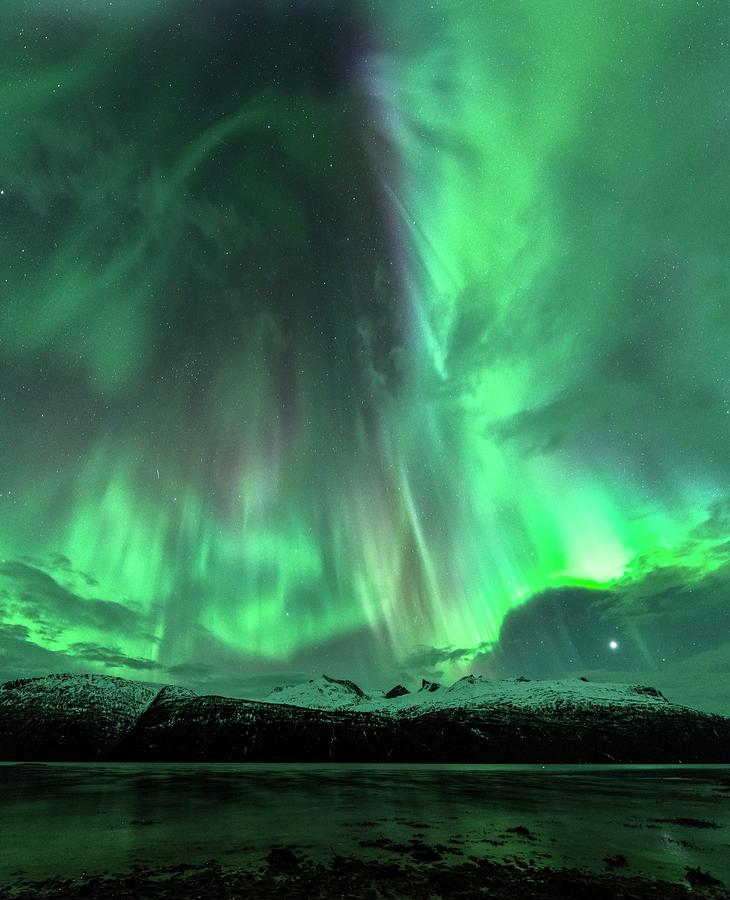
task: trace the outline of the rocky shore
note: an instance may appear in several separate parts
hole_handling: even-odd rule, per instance
[[[135,868],[130,874],[104,875],[67,880],[55,879],[0,888],[0,900],[136,900],[185,900],[199,897],[220,900],[247,900],[337,898],[367,898],[371,900],[471,900],[478,895],[500,900],[629,900],[696,900],[701,897],[725,900],[730,896],[721,883],[702,870],[687,869],[686,884],[674,884],[615,873],[608,861],[606,874],[593,874],[574,869],[552,869],[523,863],[505,864],[474,858],[455,864],[444,864],[439,847],[420,844],[400,849],[401,860],[377,862],[336,856],[329,865],[311,863],[302,858],[294,847],[273,847],[260,867],[227,869],[213,860],[203,866],[180,865],[158,869]]]

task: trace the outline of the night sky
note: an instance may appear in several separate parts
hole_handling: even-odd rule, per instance
[[[584,677],[654,684],[676,701],[730,714],[730,6],[722,0],[148,0],[3,0],[0,22],[0,680],[58,670],[99,672],[246,696],[324,672],[375,688],[480,673],[497,677]]]

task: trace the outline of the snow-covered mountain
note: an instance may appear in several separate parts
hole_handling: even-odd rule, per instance
[[[363,702],[367,702],[369,698],[359,687],[349,680],[339,680],[323,675],[319,678],[291,686],[274,688],[267,698],[267,702],[277,703],[313,709],[351,709],[358,708]]]
[[[552,762],[730,762],[730,719],[705,714],[672,704],[655,688],[589,682],[582,680],[541,682],[524,679],[494,681],[471,675],[447,687],[424,681],[419,689],[411,692],[399,685],[389,691],[367,694],[351,681],[326,676],[274,691],[264,702],[202,695],[176,687],[145,684],[105,676],[57,675],[11,682],[0,686],[0,759],[61,759],[247,761],[426,762]]]
[[[117,741],[132,727],[159,692],[161,686],[137,682],[111,676],[87,674],[53,674],[42,677],[20,679],[0,685],[0,755],[8,744],[23,746],[25,741],[33,742],[35,754],[62,752],[81,758],[97,754]]]
[[[672,706],[656,688],[634,685],[590,682],[584,679],[552,681],[533,681],[523,678],[508,680],[494,680],[481,676],[469,675],[446,687],[424,680],[418,691],[410,692],[398,685],[390,691],[367,694],[351,681],[339,680],[324,675],[294,686],[275,688],[265,700],[269,702],[323,710],[345,710],[411,716],[447,709],[511,708],[523,710],[555,710],[568,707],[587,708],[640,706],[655,709],[664,709]]]

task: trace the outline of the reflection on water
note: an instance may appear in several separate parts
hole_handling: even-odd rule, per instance
[[[730,767],[348,766],[267,765],[0,764],[0,883],[19,878],[74,877],[83,873],[120,872],[136,864],[153,866],[218,859],[222,864],[243,865],[262,858],[272,844],[298,845],[308,857],[325,860],[334,854],[384,857],[389,850],[367,844],[384,838],[401,843],[419,835],[426,843],[447,845],[460,862],[472,855],[499,860],[513,857],[557,866],[570,865],[602,872],[606,855],[626,854],[630,874],[645,874],[679,882],[689,866],[700,866],[730,884]]]

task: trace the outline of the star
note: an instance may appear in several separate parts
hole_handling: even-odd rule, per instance
[[[609,645],[610,649],[614,651],[618,649],[618,642],[615,640],[610,640]]]

